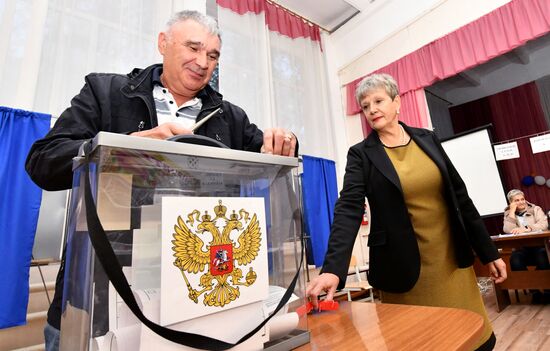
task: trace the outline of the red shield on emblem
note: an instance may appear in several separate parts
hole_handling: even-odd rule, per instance
[[[233,255],[232,251],[233,245],[231,244],[225,244],[223,245],[216,245],[210,247],[210,273],[215,276],[215,275],[219,275],[231,273],[233,269]]]

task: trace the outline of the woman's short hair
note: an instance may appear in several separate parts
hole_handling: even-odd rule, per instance
[[[524,192],[520,191],[522,190],[515,189],[513,189],[509,191],[506,196],[507,196],[508,203],[511,203],[513,198],[518,195],[523,195],[524,197]]]
[[[355,96],[359,104],[366,94],[373,90],[381,88],[385,89],[386,93],[393,99],[399,94],[398,86],[395,80],[391,75],[383,73],[378,74],[373,74],[366,77],[359,83],[356,89]]]
[[[169,33],[171,28],[174,24],[188,20],[194,21],[198,23],[208,30],[209,34],[218,36],[221,44],[221,33],[217,21],[213,17],[209,16],[197,11],[191,10],[184,10],[179,12],[174,13],[170,18],[167,23],[167,33]]]

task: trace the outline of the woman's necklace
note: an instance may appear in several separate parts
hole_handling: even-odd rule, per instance
[[[382,143],[385,147],[397,147],[405,145],[407,140],[405,132],[403,127],[399,123],[399,127],[401,132],[400,138],[400,142],[395,145],[389,145],[380,139]]]
[[[406,135],[403,127],[400,123],[399,126],[401,130],[401,144],[399,145],[405,145],[406,143]]]

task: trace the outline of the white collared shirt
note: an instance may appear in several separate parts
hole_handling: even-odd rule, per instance
[[[186,102],[180,106],[177,106],[176,102],[172,94],[165,88],[159,85],[155,85],[153,91],[154,100],[157,113],[158,125],[169,122],[176,122],[187,128],[191,128],[195,123],[197,117],[202,107],[202,103],[201,99],[196,97]]]

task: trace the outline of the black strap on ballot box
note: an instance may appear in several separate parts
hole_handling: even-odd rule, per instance
[[[105,232],[100,222],[95,204],[93,198],[90,185],[89,165],[85,173],[85,191],[84,195],[85,199],[87,223],[89,236],[98,258],[106,274],[118,293],[129,308],[140,321],[155,333],[162,337],[175,343],[195,348],[207,350],[226,350],[235,346],[247,340],[261,329],[288,301],[294,290],[302,267],[304,254],[304,244],[301,245],[301,258],[299,267],[293,279],[278,305],[272,314],[268,316],[265,320],[235,343],[230,343],[202,335],[173,330],[159,325],[148,319],[142,312],[137,303],[117,258],[108,240]]]

